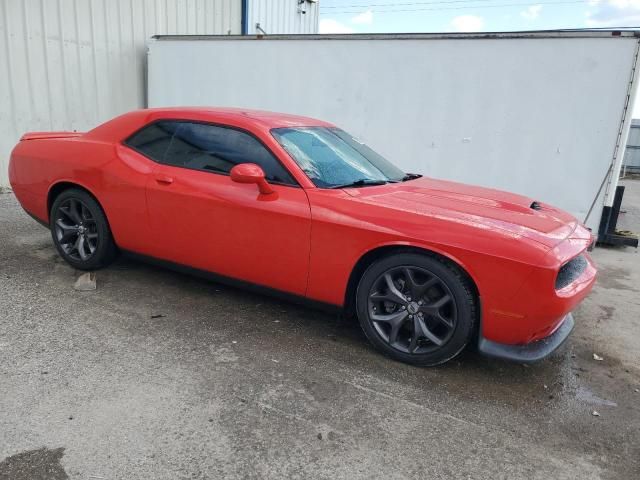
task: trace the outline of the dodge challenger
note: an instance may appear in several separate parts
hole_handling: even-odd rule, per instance
[[[545,358],[565,341],[575,324],[571,312],[586,296],[595,282],[596,270],[588,252],[593,242],[592,233],[569,214],[543,202],[520,195],[406,173],[349,134],[330,123],[309,118],[269,112],[216,108],[166,108],[132,111],[86,132],[26,132],[12,152],[9,168],[11,187],[25,211],[50,229],[54,245],[65,261],[78,270],[105,268],[121,252],[211,278],[339,310],[358,318],[366,337],[378,349],[392,358],[415,365],[430,366],[447,362],[471,344],[486,355],[524,362]]]

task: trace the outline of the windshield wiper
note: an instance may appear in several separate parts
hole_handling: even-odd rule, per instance
[[[384,180],[365,179],[361,179],[347,184],[335,185],[327,188],[334,189],[346,188],[355,187],[369,186],[382,185],[389,183]]]
[[[421,176],[423,175],[412,173],[406,173],[405,175],[401,180],[402,182],[415,179],[423,177]]]

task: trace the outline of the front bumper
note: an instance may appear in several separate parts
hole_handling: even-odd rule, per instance
[[[500,296],[500,292],[490,292],[482,297],[482,321],[481,336],[497,344],[514,345],[526,345],[549,337],[558,330],[568,314],[573,311],[586,298],[596,281],[597,271],[590,256],[586,251],[593,240],[591,233],[585,228],[579,225],[571,236],[557,244],[538,264],[532,265],[526,279],[514,295],[511,291],[508,296]],[[583,260],[577,263],[581,268],[572,268],[571,263],[579,258]]]
[[[498,358],[515,362],[526,363],[531,363],[540,361],[549,356],[560,347],[569,336],[575,323],[571,314],[567,313],[557,329],[549,336],[536,341],[522,345],[510,345],[503,343],[496,343],[481,336],[478,345],[478,350],[483,354],[489,357]]]
[[[530,363],[539,361],[547,357],[563,344],[570,334],[574,327],[575,323],[571,313],[567,313],[554,332],[545,338],[525,344],[519,345],[504,344],[492,341],[481,336],[478,345],[478,350],[483,354],[487,356],[523,363]]]

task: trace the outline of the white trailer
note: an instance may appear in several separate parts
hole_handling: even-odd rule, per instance
[[[556,31],[492,34],[324,35],[288,36],[160,36],[150,40],[148,54],[148,106],[207,105],[245,107],[300,114],[334,122],[361,139],[406,171],[518,192],[561,207],[585,222],[596,232],[605,206],[612,205],[629,127],[636,86],[635,76],[640,38],[633,32],[593,31]]]

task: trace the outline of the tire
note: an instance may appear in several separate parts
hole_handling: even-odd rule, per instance
[[[64,191],[56,197],[51,208],[50,217],[50,228],[54,244],[61,257],[74,268],[81,270],[94,270],[106,267],[114,260],[117,254],[117,250],[104,212],[96,200],[84,190],[72,188]]]
[[[444,260],[427,255],[412,253],[399,253],[382,258],[368,267],[360,280],[356,294],[356,309],[361,326],[369,341],[381,352],[401,362],[419,366],[435,366],[446,362],[457,356],[469,342],[475,330],[477,300],[469,281],[459,268]]]

